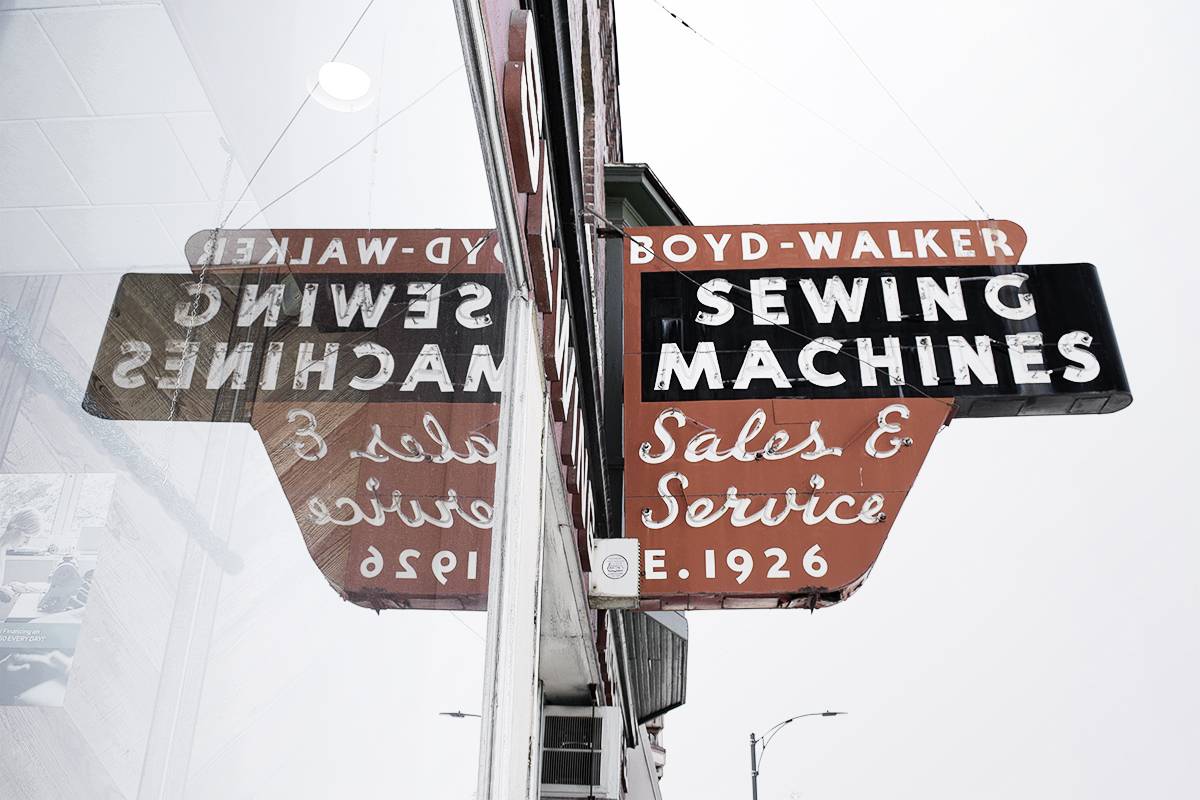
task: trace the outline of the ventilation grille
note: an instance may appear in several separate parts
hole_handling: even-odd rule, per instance
[[[564,716],[546,716],[543,740],[542,769],[541,780],[543,784],[554,784],[576,786],[595,786],[601,783],[601,746],[604,721],[602,717]]]

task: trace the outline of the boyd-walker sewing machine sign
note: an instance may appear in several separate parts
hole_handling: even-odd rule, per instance
[[[937,432],[954,417],[1116,412],[1132,402],[1094,266],[1081,264],[1016,267],[1026,240],[1021,227],[1006,221],[980,222],[626,229],[625,315],[626,497],[627,535],[640,538],[643,557],[642,608],[821,607],[849,597],[872,567]]]
[[[115,300],[88,389],[87,409],[113,419],[249,422],[261,435],[311,554],[331,584],[351,600],[370,607],[485,608],[492,522],[506,289],[495,242],[488,231],[356,231],[251,230],[196,233],[186,251],[199,276],[133,274],[125,276]]]

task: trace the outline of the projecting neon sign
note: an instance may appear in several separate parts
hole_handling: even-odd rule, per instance
[[[954,417],[1116,412],[1132,401],[1094,266],[1088,264],[1016,266],[1026,237],[1012,222],[626,229],[626,514],[629,535],[642,540],[643,608],[694,608],[790,605],[816,607],[840,601],[856,590],[872,566],[936,433]]]

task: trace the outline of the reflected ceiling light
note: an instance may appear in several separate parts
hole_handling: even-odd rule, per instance
[[[309,80],[309,89],[312,96],[323,105],[331,109],[344,112],[358,111],[368,107],[375,99],[376,91],[370,76],[361,68],[345,62],[332,61],[326,63],[319,69],[316,82]]]
[[[371,83],[369,75],[361,69],[348,63],[332,61],[323,65],[318,72],[318,83],[327,93],[339,100],[352,101],[363,97],[370,91]]]

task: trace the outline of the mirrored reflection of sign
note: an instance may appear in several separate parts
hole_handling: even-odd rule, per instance
[[[275,231],[200,232],[186,248],[200,275],[127,275],[119,290],[89,385],[88,410],[111,419],[249,421],[260,433],[314,561],[343,596],[368,607],[485,608],[506,304],[504,275],[489,231]]]
[[[0,474],[0,705],[61,706],[91,587],[97,556],[104,533],[116,476],[111,474]]]
[[[391,607],[485,609],[493,511],[498,410],[496,405],[479,403],[374,403],[357,405],[316,403],[300,408],[287,403],[256,404],[254,420],[296,514],[305,541],[319,565],[339,554],[344,566],[343,591],[350,600],[369,607]]]
[[[625,317],[626,515],[628,530],[642,542],[643,608],[818,607],[841,601],[859,586],[874,562],[937,431],[953,417],[1113,412],[1132,401],[1094,266],[1083,264],[1017,267],[1025,232],[1009,221],[741,227],[626,229]]]

